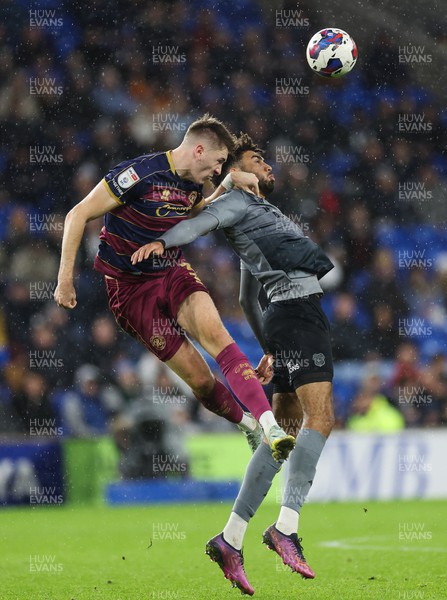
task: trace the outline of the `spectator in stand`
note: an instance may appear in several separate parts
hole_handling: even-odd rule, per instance
[[[377,304],[381,304],[385,301],[391,308],[393,317],[404,318],[408,312],[408,306],[398,280],[395,261],[393,252],[389,249],[385,248],[378,248],[373,256],[371,276],[362,295],[367,306],[372,313],[374,308]]]
[[[64,335],[57,336],[55,329],[42,312],[34,316],[30,324],[31,336],[28,352],[29,367],[34,371],[39,372],[43,375],[52,389],[59,387],[66,387],[71,384],[74,370],[78,363],[77,353],[73,353],[72,342]]]
[[[339,292],[334,299],[334,312],[331,321],[331,326],[333,355],[335,360],[358,360],[364,357],[366,346],[366,341],[363,336],[359,333],[359,328],[355,320],[356,314],[356,301],[354,295],[348,292]],[[370,347],[370,340],[367,339],[368,347]]]
[[[394,367],[394,371],[390,383],[392,389],[401,386],[405,386],[410,381],[420,381],[420,368],[419,353],[416,345],[412,342],[407,340],[401,343],[397,349],[396,356],[396,361]]]
[[[432,419],[433,406],[431,397],[424,385],[422,378],[422,368],[420,362],[419,352],[417,346],[412,342],[407,340],[401,343],[397,349],[393,373],[390,380],[388,387],[391,396],[395,401],[405,418],[407,426],[419,426],[423,424],[428,420]]]
[[[445,422],[447,415],[447,358],[445,354],[435,354],[430,360],[428,366],[420,372],[420,380],[423,387],[423,397],[427,400],[425,408],[426,415],[424,421],[425,425],[435,426]]]
[[[12,255],[10,259],[10,277],[15,278],[28,284],[35,283],[42,284],[54,281],[57,274],[57,256],[51,253],[48,249],[45,243],[39,240],[30,240],[25,244],[20,246]],[[33,256],[33,261],[30,261],[30,256]]]
[[[412,314],[417,315],[430,321],[438,319],[438,314],[441,309],[439,301],[437,297],[436,288],[433,284],[432,277],[427,269],[420,267],[413,267],[410,271],[408,284],[412,291],[406,298]]]
[[[441,178],[439,170],[430,164],[422,164],[419,168],[415,180],[422,183],[421,199],[417,199],[418,195],[413,201],[414,211],[418,216],[418,221],[423,220],[433,225],[438,226],[447,222],[447,206],[445,200],[447,196],[447,183],[445,179]]]
[[[399,410],[392,406],[388,399],[381,390],[381,379],[376,375],[372,375],[367,377],[362,383],[361,387],[354,399],[352,405],[352,414],[348,419],[346,425],[347,429],[359,432],[370,432],[385,433],[398,431],[404,428],[405,423],[404,419]]]
[[[370,358],[374,357],[377,359],[393,359],[395,355],[398,346],[401,340],[392,307],[387,303],[383,301],[373,306],[373,323],[371,328],[367,337],[367,353]]]
[[[30,227],[29,214],[24,206],[14,206],[6,213],[7,223],[6,233],[4,237],[3,249],[7,258],[7,269],[1,273],[2,280],[6,279],[11,275],[15,280],[18,275],[10,270],[10,262],[15,252],[30,242]],[[12,198],[7,198],[11,202]]]
[[[372,259],[374,243],[370,211],[364,203],[356,203],[348,210],[346,227],[343,232],[345,250],[347,258],[345,265],[346,278],[349,278],[352,274],[361,272],[368,268]]]
[[[111,382],[114,378],[115,363],[126,356],[123,345],[123,334],[117,327],[113,319],[107,314],[100,314],[91,322],[90,333],[85,342],[83,349],[84,362],[94,364],[99,368],[102,378]]]
[[[75,375],[76,389],[65,393],[60,400],[59,406],[60,418],[64,433],[69,436],[86,438],[104,435],[108,432],[108,422],[110,417],[118,412],[120,408],[120,399],[118,395],[108,395],[100,382],[100,373],[98,368],[89,364],[85,364],[77,370]]]
[[[49,393],[48,383],[42,374],[37,372],[28,371],[24,373],[20,388],[12,397],[12,406],[20,419],[22,432],[29,435],[31,426],[37,429],[35,430],[48,431],[55,428],[55,415],[49,397]]]

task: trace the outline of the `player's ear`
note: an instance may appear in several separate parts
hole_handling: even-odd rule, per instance
[[[197,144],[194,149],[193,154],[194,152],[194,158],[201,160],[203,157],[205,150],[204,146],[201,144]]]

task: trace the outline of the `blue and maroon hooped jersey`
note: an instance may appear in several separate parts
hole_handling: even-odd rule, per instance
[[[100,236],[100,243],[94,266],[97,271],[116,278],[125,275],[148,275],[165,270],[169,266],[169,262],[150,258],[135,265],[130,262],[131,255],[141,246],[155,240],[174,225],[188,217],[192,208],[198,206],[202,200],[202,186],[182,179],[175,171],[170,152],[166,152],[144,155],[121,163],[112,169],[105,177],[103,181],[110,194],[117,201],[117,207],[106,214]],[[169,260],[178,261],[182,256],[179,248],[169,255]]]

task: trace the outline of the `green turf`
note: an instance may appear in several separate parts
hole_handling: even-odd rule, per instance
[[[73,600],[232,599],[241,595],[224,578],[219,568],[204,555],[204,545],[207,539],[220,531],[228,515],[230,506],[217,504],[150,508],[56,508],[10,509],[0,511],[0,600]],[[262,530],[274,521],[278,509],[273,505],[262,506],[249,528],[245,542],[246,571],[259,599],[389,599],[447,599],[447,503],[422,502],[306,505],[302,512],[300,531],[307,559],[318,575],[314,581],[304,580],[284,567],[277,556],[260,543]],[[399,539],[399,527],[402,537],[427,539]]]

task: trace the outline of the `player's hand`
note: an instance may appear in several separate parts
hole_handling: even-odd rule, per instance
[[[155,256],[161,256],[164,252],[164,245],[160,242],[155,241],[145,245],[141,247],[136,251],[132,254],[131,259],[132,264],[134,265],[148,258],[153,254]]]
[[[271,380],[273,376],[273,364],[274,360],[272,354],[265,354],[261,359],[255,371],[257,375],[259,382],[263,385],[267,385]]]
[[[77,305],[76,294],[72,281],[63,281],[58,283],[54,293],[54,299],[58,306],[68,309],[73,309]]]
[[[240,171],[231,171],[231,179],[233,183],[233,187],[251,193],[258,195],[260,194],[259,187],[259,181],[257,177],[253,173],[249,173]]]

